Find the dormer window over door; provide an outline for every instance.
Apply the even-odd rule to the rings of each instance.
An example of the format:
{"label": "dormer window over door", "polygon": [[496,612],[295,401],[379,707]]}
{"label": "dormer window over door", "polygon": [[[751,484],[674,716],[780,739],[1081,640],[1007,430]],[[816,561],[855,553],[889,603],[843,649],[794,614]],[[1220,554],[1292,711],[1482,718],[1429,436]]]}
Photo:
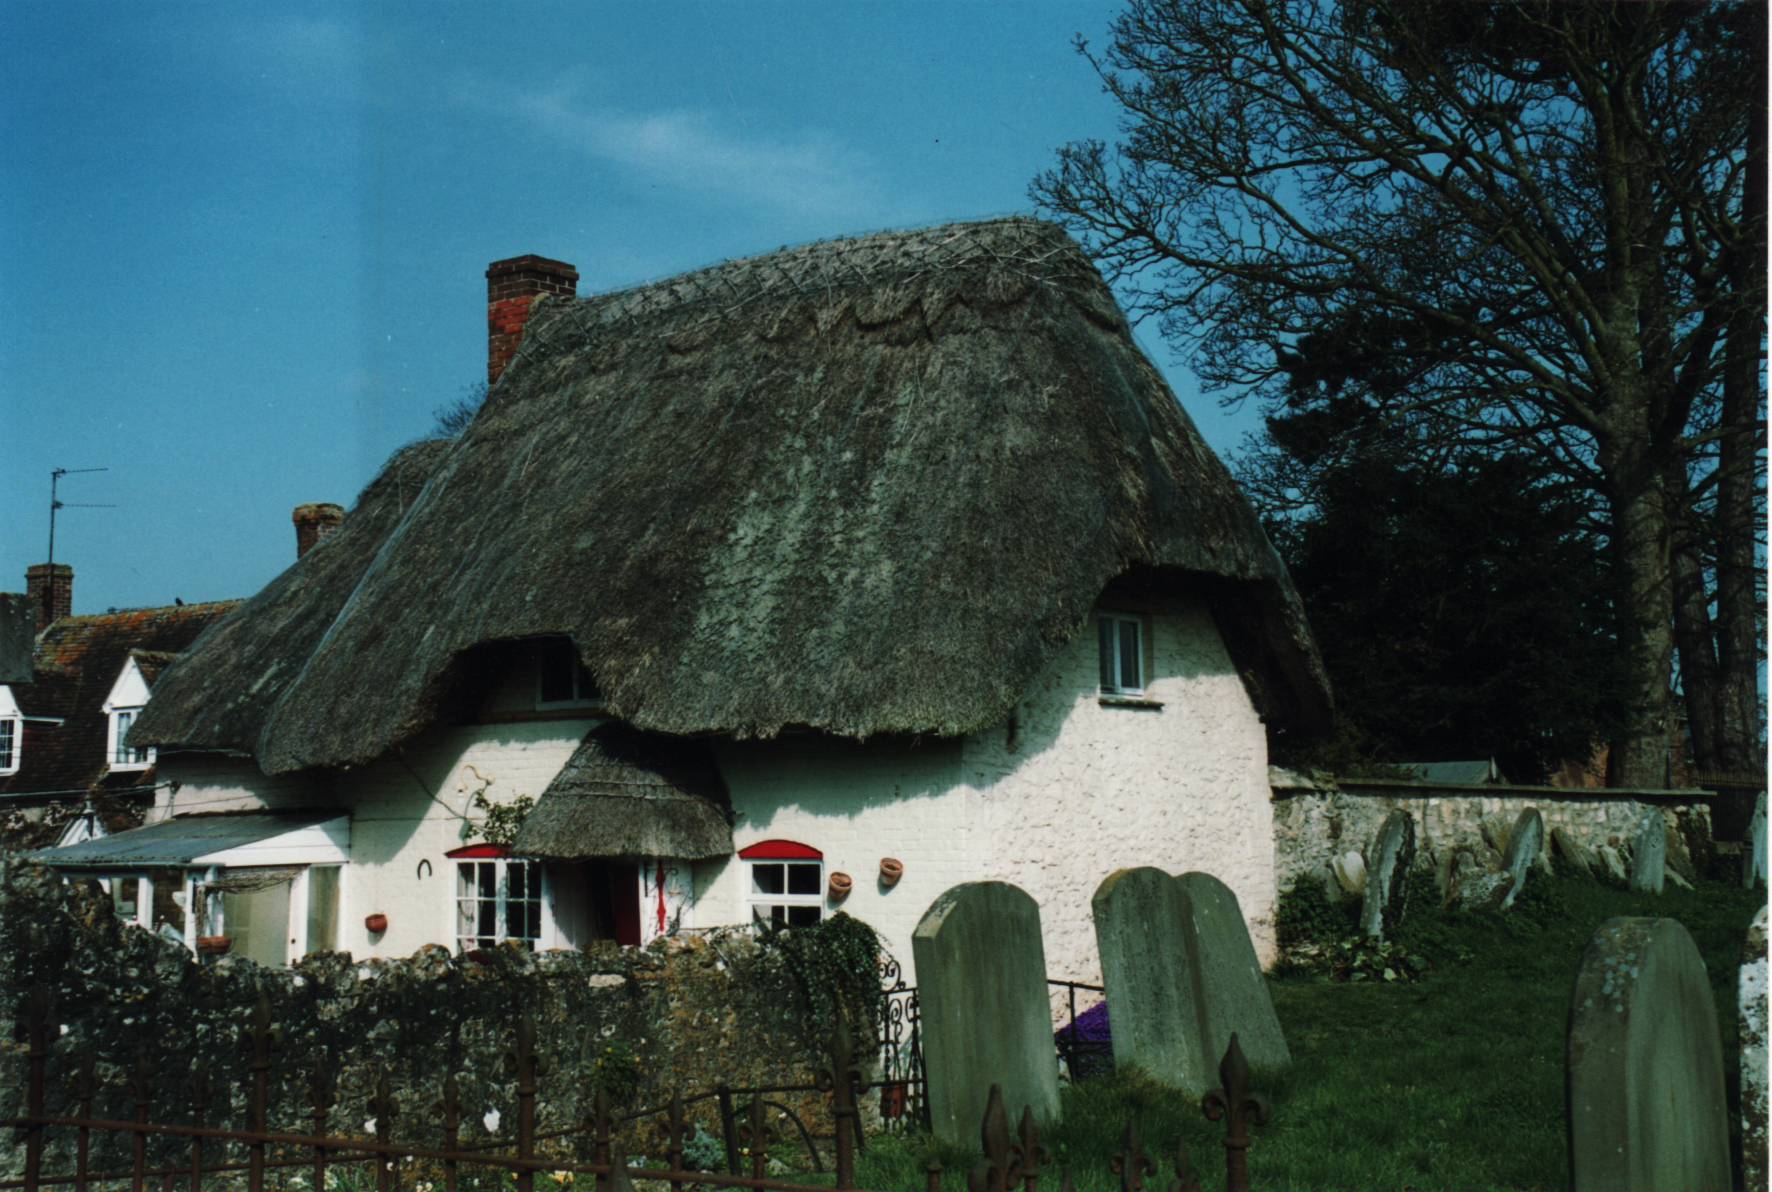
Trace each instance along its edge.
{"label": "dormer window over door", "polygon": [[589,672],[582,666],[569,639],[559,638],[542,641],[538,654],[538,675],[536,705],[537,709],[568,708],[596,708],[601,706],[602,698]]}
{"label": "dormer window over door", "polygon": [[141,707],[114,708],[110,714],[110,724],[108,739],[111,770],[145,769],[154,761],[152,749],[131,748],[127,743],[128,733],[140,711]]}
{"label": "dormer window over door", "polygon": [[1114,695],[1143,695],[1146,684],[1144,661],[1144,618],[1131,614],[1100,612],[1098,616],[1100,671],[1100,688],[1102,693]]}

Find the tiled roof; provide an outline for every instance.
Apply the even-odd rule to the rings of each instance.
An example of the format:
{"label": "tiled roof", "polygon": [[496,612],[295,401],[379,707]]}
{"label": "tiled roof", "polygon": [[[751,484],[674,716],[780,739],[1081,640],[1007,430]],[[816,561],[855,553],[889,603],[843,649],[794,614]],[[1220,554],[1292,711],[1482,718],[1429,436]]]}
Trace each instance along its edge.
{"label": "tiled roof", "polygon": [[11,692],[26,720],[19,772],[0,778],[0,795],[128,788],[153,784],[153,769],[110,774],[106,750],[107,722],[102,706],[126,660],[134,654],[150,685],[169,659],[192,643],[207,627],[238,604],[235,600],[66,617],[56,621],[38,635],[35,648],[35,674],[32,682],[11,684]]}

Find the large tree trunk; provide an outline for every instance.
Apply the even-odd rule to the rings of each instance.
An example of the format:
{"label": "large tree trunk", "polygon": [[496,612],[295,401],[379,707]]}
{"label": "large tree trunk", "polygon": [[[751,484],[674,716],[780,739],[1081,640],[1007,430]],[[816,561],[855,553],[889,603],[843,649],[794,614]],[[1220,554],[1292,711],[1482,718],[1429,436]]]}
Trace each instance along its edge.
{"label": "large tree trunk", "polygon": [[1667,498],[1677,511],[1672,521],[1675,527],[1671,549],[1675,640],[1679,657],[1680,686],[1693,748],[1693,760],[1699,770],[1723,769],[1719,738],[1719,672],[1707,591],[1702,566],[1702,542],[1695,512],[1688,506],[1683,475],[1670,481]]}
{"label": "large tree trunk", "polygon": [[[1624,723],[1610,750],[1608,782],[1613,786],[1656,789],[1667,784],[1670,771],[1669,726],[1673,607],[1670,561],[1670,533],[1664,477],[1648,458],[1647,436],[1640,433],[1602,444],[1601,461],[1611,487],[1619,646],[1625,660]],[[1639,401],[1621,406],[1638,418],[1646,418],[1645,403]]]}
{"label": "large tree trunk", "polygon": [[[1742,241],[1730,255],[1731,285],[1739,302],[1726,329],[1722,424],[1728,433],[1719,445],[1717,570],[1720,768],[1761,774],[1764,760],[1758,698],[1758,602],[1756,596],[1755,539],[1758,522],[1755,496],[1757,463],[1764,430],[1760,383],[1760,352],[1766,313],[1765,287],[1767,130],[1765,105],[1755,104],[1751,118],[1742,211]],[[1757,95],[1765,94],[1764,57],[1758,70]],[[1763,31],[1763,11],[1755,24]]]}

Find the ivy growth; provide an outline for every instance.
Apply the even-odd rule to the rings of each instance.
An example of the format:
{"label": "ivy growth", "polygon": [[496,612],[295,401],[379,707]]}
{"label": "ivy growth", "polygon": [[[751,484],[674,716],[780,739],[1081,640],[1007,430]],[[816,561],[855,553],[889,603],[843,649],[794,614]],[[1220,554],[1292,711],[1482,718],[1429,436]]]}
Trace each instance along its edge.
{"label": "ivy growth", "polygon": [[513,845],[527,815],[536,803],[532,796],[522,795],[507,803],[494,803],[486,798],[485,788],[473,794],[470,806],[485,817],[479,824],[479,833],[487,843],[507,847]]}
{"label": "ivy growth", "polygon": [[840,912],[816,924],[789,929],[768,923],[759,938],[767,953],[784,968],[796,995],[798,1024],[810,1044],[822,1048],[834,1030],[840,1015],[847,1020],[858,1047],[873,1046],[886,1003],[878,968],[884,950],[877,934],[867,924]]}

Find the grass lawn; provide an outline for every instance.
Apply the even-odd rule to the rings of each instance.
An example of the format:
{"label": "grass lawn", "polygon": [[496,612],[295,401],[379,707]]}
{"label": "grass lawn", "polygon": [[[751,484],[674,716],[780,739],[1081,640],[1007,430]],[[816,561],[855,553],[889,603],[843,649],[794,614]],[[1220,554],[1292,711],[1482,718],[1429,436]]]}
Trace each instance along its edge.
{"label": "grass lawn", "polygon": [[[1534,873],[1519,904],[1507,915],[1443,913],[1418,896],[1398,941],[1430,962],[1419,982],[1340,983],[1309,972],[1281,971],[1269,982],[1296,1066],[1282,1087],[1267,1086],[1276,1114],[1249,1150],[1252,1190],[1561,1189],[1567,1185],[1564,1133],[1564,1048],[1570,994],[1583,949],[1601,922],[1619,915],[1671,916],[1687,926],[1703,955],[1715,990],[1733,1118],[1735,1110],[1737,968],[1747,925],[1766,895],[1727,885],[1701,884],[1696,891],[1669,890],[1658,897]],[[1063,1124],[1049,1138],[1055,1164],[1069,1164],[1078,1192],[1119,1188],[1108,1164],[1126,1122],[1133,1121],[1162,1167],[1148,1187],[1166,1189],[1176,1143],[1184,1137],[1205,1189],[1223,1188],[1222,1126],[1205,1122],[1196,1106],[1133,1073],[1065,1088]],[[925,1138],[872,1140],[857,1177],[864,1189],[922,1188],[925,1162],[933,1155],[945,1165],[944,1189],[960,1192],[977,1153],[938,1153]]]}

